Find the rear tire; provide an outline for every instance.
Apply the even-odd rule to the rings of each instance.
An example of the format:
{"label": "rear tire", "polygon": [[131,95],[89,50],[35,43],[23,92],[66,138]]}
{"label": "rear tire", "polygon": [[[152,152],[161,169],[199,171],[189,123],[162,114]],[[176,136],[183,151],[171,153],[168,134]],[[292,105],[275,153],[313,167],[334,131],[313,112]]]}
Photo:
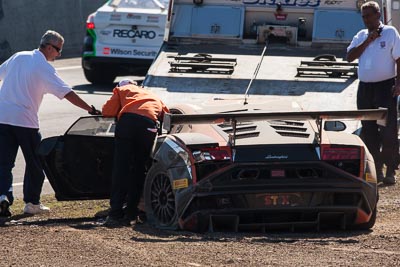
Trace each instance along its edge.
{"label": "rear tire", "polygon": [[90,83],[95,84],[112,84],[116,77],[116,75],[111,71],[112,72],[99,68],[94,68],[90,69],[84,69],[84,73],[85,77]]}
{"label": "rear tire", "polygon": [[178,229],[178,221],[176,212],[175,197],[170,180],[167,173],[161,165],[156,163],[150,169],[146,177],[144,188],[144,192],[145,210],[148,222],[157,228],[163,229],[174,230]]}

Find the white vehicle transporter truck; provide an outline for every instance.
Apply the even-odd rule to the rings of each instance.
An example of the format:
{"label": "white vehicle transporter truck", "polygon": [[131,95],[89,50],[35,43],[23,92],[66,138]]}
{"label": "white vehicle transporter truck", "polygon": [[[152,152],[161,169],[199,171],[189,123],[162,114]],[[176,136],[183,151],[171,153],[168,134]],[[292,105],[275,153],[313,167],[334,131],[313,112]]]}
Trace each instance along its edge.
{"label": "white vehicle transporter truck", "polygon": [[[151,66],[144,82],[144,86],[148,88],[163,88],[170,92],[185,92],[189,87],[198,92],[216,94],[222,93],[243,94],[255,72],[260,66],[260,56],[265,52],[266,40],[270,43],[274,41],[283,47],[288,46],[296,49],[301,46],[312,46],[316,47],[326,44],[340,46],[344,52],[355,33],[364,27],[356,0],[290,0],[286,1],[274,0],[175,0],[170,3],[168,11],[164,43],[156,59]],[[264,95],[265,83],[261,86],[260,80],[265,80],[261,70],[251,87],[251,94]],[[355,67],[351,65],[350,70],[354,71]],[[265,71],[265,66],[260,67]],[[337,73],[338,77],[343,73]]]}

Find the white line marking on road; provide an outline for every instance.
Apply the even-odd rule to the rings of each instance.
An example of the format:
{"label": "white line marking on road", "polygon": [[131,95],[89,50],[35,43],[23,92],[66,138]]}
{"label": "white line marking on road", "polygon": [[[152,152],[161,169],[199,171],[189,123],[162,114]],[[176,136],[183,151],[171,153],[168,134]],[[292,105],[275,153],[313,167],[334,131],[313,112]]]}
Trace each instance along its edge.
{"label": "white line marking on road", "polygon": [[80,66],[71,66],[67,67],[61,67],[55,69],[58,71],[63,70],[78,69],[82,67]]}

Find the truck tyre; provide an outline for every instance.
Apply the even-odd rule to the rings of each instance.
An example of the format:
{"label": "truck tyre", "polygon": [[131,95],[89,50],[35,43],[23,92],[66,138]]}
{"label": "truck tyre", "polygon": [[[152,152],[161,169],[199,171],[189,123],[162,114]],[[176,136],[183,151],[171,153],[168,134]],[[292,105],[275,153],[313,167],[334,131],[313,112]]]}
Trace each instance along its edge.
{"label": "truck tyre", "polygon": [[97,84],[112,84],[116,77],[116,76],[113,72],[102,70],[104,69],[98,68],[94,68],[90,69],[84,69],[84,74],[86,79],[91,83],[96,85]]}

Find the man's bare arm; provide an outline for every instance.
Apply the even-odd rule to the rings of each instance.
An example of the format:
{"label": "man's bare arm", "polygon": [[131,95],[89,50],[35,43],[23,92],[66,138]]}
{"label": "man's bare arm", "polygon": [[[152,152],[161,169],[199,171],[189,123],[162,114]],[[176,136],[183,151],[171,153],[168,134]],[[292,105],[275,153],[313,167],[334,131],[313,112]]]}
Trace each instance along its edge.
{"label": "man's bare arm", "polygon": [[64,97],[70,102],[76,106],[81,108],[89,112],[90,111],[92,110],[92,107],[88,104],[73,91],[71,91]]}

